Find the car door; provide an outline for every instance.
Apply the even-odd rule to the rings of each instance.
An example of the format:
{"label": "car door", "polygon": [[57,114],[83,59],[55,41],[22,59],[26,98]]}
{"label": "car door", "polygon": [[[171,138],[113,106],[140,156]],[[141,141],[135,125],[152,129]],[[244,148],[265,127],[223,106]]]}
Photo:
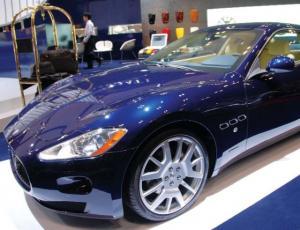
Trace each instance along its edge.
{"label": "car door", "polygon": [[[273,35],[255,61],[249,73],[248,78],[245,83],[247,97],[248,111],[248,133],[247,148],[250,149],[260,144],[266,146],[293,133],[299,131],[300,123],[300,36],[300,32],[295,30],[282,30]],[[287,71],[283,71],[277,70],[267,71],[268,64],[274,57],[282,56],[287,56],[295,60],[296,66],[293,70]]]}

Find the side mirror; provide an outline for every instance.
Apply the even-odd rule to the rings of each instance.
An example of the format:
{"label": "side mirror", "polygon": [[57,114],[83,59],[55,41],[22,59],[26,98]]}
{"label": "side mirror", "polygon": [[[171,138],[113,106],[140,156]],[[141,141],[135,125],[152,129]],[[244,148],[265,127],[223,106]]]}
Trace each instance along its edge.
{"label": "side mirror", "polygon": [[285,56],[278,56],[274,58],[269,62],[267,69],[268,72],[282,72],[291,71],[296,67],[295,62],[292,58]]}

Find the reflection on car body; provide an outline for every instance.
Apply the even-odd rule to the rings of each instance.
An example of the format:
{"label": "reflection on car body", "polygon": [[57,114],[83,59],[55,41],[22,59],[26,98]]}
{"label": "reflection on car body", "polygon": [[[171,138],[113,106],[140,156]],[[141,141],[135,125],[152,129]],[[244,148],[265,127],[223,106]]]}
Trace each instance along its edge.
{"label": "reflection on car body", "polygon": [[46,90],[29,104],[9,123],[4,132],[12,157],[12,169],[16,177],[27,193],[49,208],[69,214],[90,217],[115,219],[123,217],[124,204],[142,218],[154,221],[162,221],[176,217],[190,208],[199,196],[208,178],[217,175],[220,171],[239,159],[298,132],[300,127],[300,67],[297,63],[300,59],[300,27],[295,25],[272,23],[254,23],[218,26],[201,30],[171,44],[145,61],[93,74],[79,74],[56,83]]}

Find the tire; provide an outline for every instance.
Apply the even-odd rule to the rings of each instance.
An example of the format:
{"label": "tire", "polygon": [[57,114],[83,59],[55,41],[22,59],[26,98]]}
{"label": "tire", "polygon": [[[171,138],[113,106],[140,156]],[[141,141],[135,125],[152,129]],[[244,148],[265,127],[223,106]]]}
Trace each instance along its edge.
{"label": "tire", "polygon": [[[125,201],[126,207],[130,209],[130,213],[133,213],[146,220],[156,222],[166,221],[176,217],[187,211],[197,200],[202,191],[207,179],[209,168],[209,160],[207,152],[204,146],[194,133],[181,129],[173,129],[162,133],[154,137],[143,146],[136,155],[137,155],[130,167],[130,171],[127,177],[127,185],[125,189]],[[181,147],[181,151],[178,151]]]}

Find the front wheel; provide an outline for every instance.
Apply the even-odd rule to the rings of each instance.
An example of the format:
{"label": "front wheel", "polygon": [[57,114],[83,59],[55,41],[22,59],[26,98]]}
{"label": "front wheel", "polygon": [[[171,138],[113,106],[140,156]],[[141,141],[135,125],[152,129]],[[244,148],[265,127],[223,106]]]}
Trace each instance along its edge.
{"label": "front wheel", "polygon": [[173,130],[162,133],[151,140],[141,149],[137,158],[133,163],[129,177],[128,189],[127,204],[134,212],[145,219],[152,221],[163,221],[171,219],[181,214],[191,207],[195,202],[200,194],[206,182],[209,167],[208,160],[208,156],[204,146],[193,133],[183,130]]}

